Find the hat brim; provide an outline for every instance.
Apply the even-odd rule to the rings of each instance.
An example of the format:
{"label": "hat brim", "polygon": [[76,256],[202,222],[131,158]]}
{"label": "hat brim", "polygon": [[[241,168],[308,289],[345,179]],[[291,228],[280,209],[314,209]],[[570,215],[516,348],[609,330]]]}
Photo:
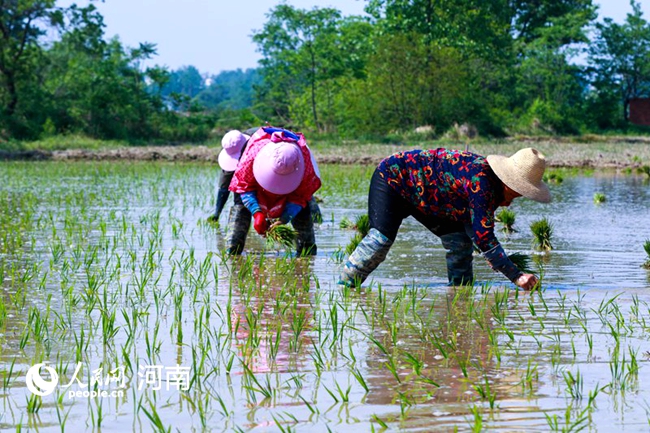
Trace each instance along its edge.
{"label": "hat brim", "polygon": [[222,170],[227,171],[235,171],[237,167],[241,153],[241,151],[237,152],[238,153],[232,154],[228,153],[226,149],[222,149],[218,156],[218,163]]}
{"label": "hat brim", "polygon": [[253,165],[253,174],[258,184],[266,190],[274,194],[281,195],[286,195],[296,190],[302,181],[305,171],[305,167],[304,158],[300,149],[299,165],[297,170],[287,174],[279,174],[274,172],[268,164],[272,160],[271,155],[273,147],[268,145],[259,151],[255,158]]}
{"label": "hat brim", "polygon": [[488,155],[486,158],[490,166],[499,179],[507,186],[511,189],[523,196],[542,203],[547,203],[551,202],[551,195],[548,186],[542,181],[536,184],[527,180],[512,163],[510,158],[500,155]]}

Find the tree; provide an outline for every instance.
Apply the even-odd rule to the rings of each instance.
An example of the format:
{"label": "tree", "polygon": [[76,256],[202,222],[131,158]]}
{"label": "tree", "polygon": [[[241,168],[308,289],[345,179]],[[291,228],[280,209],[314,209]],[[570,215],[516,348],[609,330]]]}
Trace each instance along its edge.
{"label": "tree", "polygon": [[[351,56],[350,39],[345,37],[346,32],[354,32],[359,26],[368,25],[357,19],[343,19],[338,10],[329,8],[315,8],[311,10],[298,9],[282,3],[270,12],[263,29],[254,34],[253,39],[258,45],[263,57],[260,61],[264,83],[258,89],[258,97],[283,124],[291,124],[296,114],[316,130],[330,129],[323,121],[321,111],[336,90],[334,83],[338,78],[351,74],[359,73],[359,56]],[[301,113],[292,112],[292,101],[301,100],[300,106],[309,106],[309,119],[304,118]]]}
{"label": "tree", "polygon": [[[611,100],[611,95],[617,94],[620,102],[620,112],[625,122],[629,117],[629,102],[632,98],[641,97],[650,97],[650,24],[644,19],[640,4],[631,0],[632,12],[628,14],[623,24],[618,24],[609,18],[605,18],[603,22],[596,25],[596,34],[590,50],[588,59],[593,75],[593,85],[597,94],[597,98],[606,103]],[[600,126],[612,126],[606,124]]]}
{"label": "tree", "polygon": [[162,95],[167,96],[173,93],[182,94],[187,96],[192,99],[205,89],[205,80],[196,67],[188,65],[171,72],[168,81],[162,90]]}
{"label": "tree", "polygon": [[165,71],[157,70],[140,71],[139,65],[142,61],[156,54],[155,45],[150,43],[141,43],[137,48],[124,48],[117,37],[105,42],[103,18],[92,4],[82,9],[74,5],[66,11],[67,23],[64,34],[44,53],[48,66],[40,71],[42,83],[39,87],[47,94],[47,104],[41,109],[56,126],[57,131],[82,133],[93,137],[109,139],[135,139],[155,136],[153,117],[164,109],[159,96],[148,92],[145,80],[146,75],[163,83],[165,79]]}
{"label": "tree", "polygon": [[32,69],[31,63],[37,61],[41,51],[38,39],[51,27],[57,28],[63,25],[62,11],[55,7],[55,0],[0,0],[0,101],[3,107],[2,114],[5,122],[16,124],[15,115],[20,103],[21,86],[28,78]]}

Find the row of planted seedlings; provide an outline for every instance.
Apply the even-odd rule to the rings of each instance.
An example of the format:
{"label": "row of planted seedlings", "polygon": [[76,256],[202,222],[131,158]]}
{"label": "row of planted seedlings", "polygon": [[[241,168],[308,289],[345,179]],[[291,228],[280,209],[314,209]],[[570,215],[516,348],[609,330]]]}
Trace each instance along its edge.
{"label": "row of planted seedlings", "polygon": [[[431,423],[431,407],[454,407],[454,412],[437,418],[441,425],[458,425],[477,430],[503,421],[511,399],[536,398],[542,383],[550,378],[568,410],[550,410],[545,422],[553,429],[588,425],[597,420],[598,400],[622,397],[628,391],[644,394],[637,379],[642,357],[638,337],[647,332],[648,305],[636,297],[626,312],[619,309],[620,298],[611,297],[594,306],[586,306],[580,296],[570,301],[561,293],[526,294],[499,288],[471,287],[432,293],[428,287],[405,286],[398,290],[370,287],[360,291],[338,290],[314,275],[310,259],[281,256],[250,255],[231,262],[219,253],[198,253],[192,247],[200,236],[213,236],[211,228],[191,229],[182,218],[155,211],[138,214],[88,209],[82,219],[65,213],[35,219],[38,229],[52,233],[46,242],[30,239],[1,264],[8,299],[3,296],[3,408],[14,424],[38,426],[53,421],[62,426],[109,427],[122,419],[162,431],[179,424],[199,426],[222,425],[241,430],[271,422],[283,431],[311,424],[350,423],[371,424],[375,429],[416,426],[425,418]],[[127,384],[121,399],[67,399],[63,389],[45,397],[29,396],[20,385],[28,366],[48,360],[67,383],[81,362],[83,381],[90,384],[97,367],[106,374],[124,367]],[[189,366],[187,388],[169,391],[152,380],[143,387],[142,366]],[[600,357],[608,360],[610,375],[597,375],[598,385],[580,366]],[[39,241],[47,248],[36,252]],[[105,386],[95,379],[94,388]],[[16,265],[31,260],[32,266]]]}

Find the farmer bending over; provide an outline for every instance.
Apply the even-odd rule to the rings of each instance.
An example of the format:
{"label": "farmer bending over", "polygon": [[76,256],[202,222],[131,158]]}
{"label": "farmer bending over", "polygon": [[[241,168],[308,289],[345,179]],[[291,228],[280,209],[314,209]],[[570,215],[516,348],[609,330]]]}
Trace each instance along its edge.
{"label": "farmer bending over", "polygon": [[484,157],[473,153],[439,148],[431,150],[415,150],[397,153],[386,158],[378,165],[371,179],[368,201],[368,212],[371,230],[350,256],[344,266],[339,283],[354,287],[359,286],[384,259],[394,241],[403,219],[411,215],[429,230],[440,238],[445,249],[449,282],[454,285],[473,282],[472,260],[473,242],[483,254],[492,268],[499,271],[519,287],[530,291],[538,281],[535,275],[521,272],[508,257],[494,234],[494,213],[499,206],[509,206],[513,199],[522,196],[544,203],[551,201],[549,189],[542,180],[545,167],[545,157],[533,148],[522,149],[510,157],[491,155]]}
{"label": "farmer bending over", "polygon": [[[229,187],[240,158],[250,138],[259,128],[256,127],[245,130],[243,133],[237,130],[232,130],[226,133],[222,139],[222,149],[218,157],[218,163],[221,169],[218,183],[215,213],[207,219],[212,222],[218,222],[220,216],[230,195]],[[320,207],[313,198],[309,202],[309,206],[312,218],[314,222],[320,222],[322,218]]]}
{"label": "farmer bending over", "polygon": [[[233,210],[229,222],[230,228],[227,240],[227,250],[229,254],[242,254],[252,215],[254,222],[254,229],[263,236],[271,227],[291,222],[298,233],[297,250],[298,255],[316,254],[316,247],[312,217],[308,203],[321,185],[320,175],[317,166],[302,134],[274,127],[264,127],[259,129],[251,136],[234,173],[229,189],[235,193]],[[269,220],[278,219],[269,226]]]}

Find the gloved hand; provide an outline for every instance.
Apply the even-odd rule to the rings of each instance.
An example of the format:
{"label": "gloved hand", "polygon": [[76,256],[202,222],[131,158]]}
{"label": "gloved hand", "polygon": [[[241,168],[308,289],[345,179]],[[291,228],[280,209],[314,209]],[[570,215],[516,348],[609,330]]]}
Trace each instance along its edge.
{"label": "gloved hand", "polygon": [[263,235],[265,234],[268,228],[268,223],[266,217],[263,212],[257,212],[253,215],[254,221],[254,228],[258,234]]}

